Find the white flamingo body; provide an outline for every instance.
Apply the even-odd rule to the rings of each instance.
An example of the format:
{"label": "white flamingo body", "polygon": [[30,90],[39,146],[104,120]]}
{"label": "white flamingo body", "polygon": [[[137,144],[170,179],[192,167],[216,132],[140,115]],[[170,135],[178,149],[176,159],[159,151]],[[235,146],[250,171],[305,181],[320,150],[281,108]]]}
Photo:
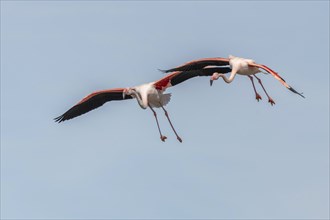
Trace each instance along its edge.
{"label": "white flamingo body", "polygon": [[147,109],[150,105],[151,107],[160,108],[161,106],[165,106],[169,103],[171,95],[172,94],[163,94],[164,91],[156,89],[153,81],[150,83],[144,84],[130,88],[127,88],[124,92],[125,94],[132,95],[132,97],[137,99],[138,103],[142,109]]}
{"label": "white flamingo body", "polygon": [[152,84],[153,83],[146,83],[148,84],[144,84],[130,88],[126,88],[123,92],[123,96],[128,95],[130,95],[137,100],[138,103],[142,109],[147,109],[151,101],[149,100],[152,95],[153,99],[153,102],[156,102],[158,98],[159,101],[160,93],[156,90]]}
{"label": "white flamingo body", "polygon": [[235,70],[237,74],[244,75],[253,75],[257,73],[262,72],[257,68],[249,65],[254,64],[255,64],[255,61],[251,59],[248,59],[237,57],[230,55],[229,58],[229,63],[232,69],[232,74]]}

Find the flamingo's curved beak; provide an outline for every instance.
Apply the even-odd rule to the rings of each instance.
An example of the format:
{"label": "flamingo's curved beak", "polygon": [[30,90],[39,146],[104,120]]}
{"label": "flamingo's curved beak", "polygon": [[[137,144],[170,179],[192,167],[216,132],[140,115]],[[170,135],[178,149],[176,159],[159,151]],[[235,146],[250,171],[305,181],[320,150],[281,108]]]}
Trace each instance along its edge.
{"label": "flamingo's curved beak", "polygon": [[210,86],[212,86],[213,82],[212,78],[211,80],[210,78]]}

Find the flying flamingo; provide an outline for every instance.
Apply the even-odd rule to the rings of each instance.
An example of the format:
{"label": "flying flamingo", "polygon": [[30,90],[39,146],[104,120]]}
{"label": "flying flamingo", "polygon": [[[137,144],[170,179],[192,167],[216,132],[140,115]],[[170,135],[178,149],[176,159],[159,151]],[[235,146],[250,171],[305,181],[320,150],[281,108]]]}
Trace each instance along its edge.
{"label": "flying flamingo", "polygon": [[153,108],[162,108],[168,120],[170,125],[178,140],[178,141],[182,142],[182,140],[175,129],[164,106],[168,104],[172,94],[164,94],[164,91],[168,88],[176,85],[191,78],[198,76],[211,76],[214,72],[223,73],[231,72],[231,69],[227,67],[216,67],[195,71],[184,72],[180,71],[176,71],[168,75],[157,81],[133,87],[125,88],[119,88],[97,91],[88,95],[67,111],[60,116],[54,119],[56,122],[60,122],[71,119],[86,113],[101,106],[105,103],[110,101],[131,99],[135,98],[142,109],[146,109],[149,107],[153,113],[156,121],[161,140],[164,141],[168,138],[162,134],[159,124],[156,112]]}
{"label": "flying flamingo", "polygon": [[[225,66],[229,65],[232,69],[228,79],[223,73],[214,72],[211,77],[210,82],[211,87],[213,82],[213,81],[218,79],[218,78],[222,77],[225,82],[230,84],[234,79],[237,74],[244,75],[248,76],[252,83],[253,87],[256,97],[257,101],[263,98],[257,93],[254,82],[252,76],[254,76],[258,81],[268,98],[268,102],[272,105],[275,104],[274,100],[269,96],[262,83],[260,79],[254,74],[260,73],[260,72],[265,74],[269,73],[275,77],[278,80],[287,88],[291,91],[299,95],[304,98],[306,98],[300,93],[299,93],[285,82],[285,80],[281,77],[274,71],[268,67],[260,64],[256,64],[254,60],[237,57],[230,55],[229,58],[206,58],[192,61],[178,67],[167,70],[160,70],[166,73],[176,71],[180,71],[185,72],[203,70],[210,68],[213,69],[217,66]],[[261,71],[265,70],[266,72]]]}

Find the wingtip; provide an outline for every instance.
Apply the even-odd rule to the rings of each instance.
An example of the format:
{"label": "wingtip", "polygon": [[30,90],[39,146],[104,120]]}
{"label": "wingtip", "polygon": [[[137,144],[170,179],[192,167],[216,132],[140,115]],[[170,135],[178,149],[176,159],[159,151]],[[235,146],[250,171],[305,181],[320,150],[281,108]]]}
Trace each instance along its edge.
{"label": "wingtip", "polygon": [[294,93],[295,93],[304,98],[306,97],[302,94],[304,93],[300,93],[296,91],[296,90],[291,87],[289,87],[289,90],[293,92]]}
{"label": "wingtip", "polygon": [[158,69],[158,71],[162,72],[163,73],[167,73],[167,70]]}
{"label": "wingtip", "polygon": [[306,97],[303,95],[303,92],[297,94],[304,98]]}
{"label": "wingtip", "polygon": [[63,115],[60,116],[53,119],[55,122],[60,123],[65,120],[62,119],[64,118]]}

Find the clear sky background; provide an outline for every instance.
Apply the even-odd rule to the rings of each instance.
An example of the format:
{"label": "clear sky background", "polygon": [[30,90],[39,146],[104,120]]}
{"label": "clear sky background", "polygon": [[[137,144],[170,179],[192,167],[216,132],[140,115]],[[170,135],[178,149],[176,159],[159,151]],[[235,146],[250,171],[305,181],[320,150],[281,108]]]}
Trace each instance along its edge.
{"label": "clear sky background", "polygon": [[[258,1],[164,1],[160,2],[106,1],[1,1],[1,218],[64,219],[158,218],[279,219],[329,219],[329,1],[262,2]],[[306,100],[290,92],[270,75],[259,75],[277,105],[271,107],[261,88],[257,87],[264,100],[257,103],[250,81],[247,77],[237,76],[231,85],[219,80],[210,88],[208,77],[192,79],[168,90],[173,94],[171,102],[167,107],[173,123],[183,140],[182,144],[177,141],[162,111],[157,109],[161,126],[168,139],[165,143],[160,141],[156,125],[151,110],[141,110],[135,100],[108,103],[92,112],[61,124],[54,123],[53,118],[60,115],[86,95],[96,90],[137,85],[156,80],[164,76],[158,69],[170,68],[194,59],[206,57],[226,57],[230,54],[253,59],[274,69],[296,90],[305,92]]]}

